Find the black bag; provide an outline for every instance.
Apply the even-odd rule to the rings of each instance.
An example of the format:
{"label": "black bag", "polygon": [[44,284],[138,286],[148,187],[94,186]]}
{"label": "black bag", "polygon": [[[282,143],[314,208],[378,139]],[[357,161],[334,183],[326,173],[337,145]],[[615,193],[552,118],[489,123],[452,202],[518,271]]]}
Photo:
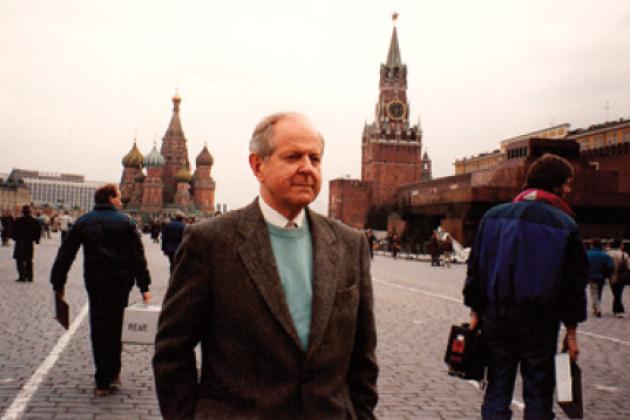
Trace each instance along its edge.
{"label": "black bag", "polygon": [[625,251],[622,255],[622,259],[617,269],[617,278],[619,283],[621,284],[628,285],[630,286],[630,270],[628,270],[627,265],[627,261]]}
{"label": "black bag", "polygon": [[457,376],[463,379],[482,381],[485,378],[486,366],[484,342],[482,331],[480,328],[471,331],[467,322],[460,325],[452,325],[449,337],[445,357],[445,361],[448,366],[448,374]]}

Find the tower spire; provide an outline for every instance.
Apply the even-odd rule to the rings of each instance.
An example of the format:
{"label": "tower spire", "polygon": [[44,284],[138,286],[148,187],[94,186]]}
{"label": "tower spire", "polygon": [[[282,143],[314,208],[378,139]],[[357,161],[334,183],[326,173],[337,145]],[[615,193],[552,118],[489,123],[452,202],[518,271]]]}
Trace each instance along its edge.
{"label": "tower spire", "polygon": [[175,94],[172,99],[174,106],[173,111],[175,112],[179,112],[179,105],[181,101],[181,96],[179,95],[179,91],[176,87],[176,91]]}
{"label": "tower spire", "polygon": [[400,67],[402,64],[398,39],[396,26],[396,22],[398,18],[398,13],[394,12],[392,15],[393,28],[391,40],[386,63],[386,66],[391,68],[396,67]]}

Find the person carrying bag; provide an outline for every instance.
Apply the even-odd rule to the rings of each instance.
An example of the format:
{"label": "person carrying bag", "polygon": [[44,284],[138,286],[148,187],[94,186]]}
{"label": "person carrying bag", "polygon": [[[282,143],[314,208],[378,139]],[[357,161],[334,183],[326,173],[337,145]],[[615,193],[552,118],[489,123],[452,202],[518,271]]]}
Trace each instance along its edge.
{"label": "person carrying bag", "polygon": [[621,240],[615,239],[612,243],[608,255],[614,260],[614,270],[609,279],[611,289],[613,296],[613,313],[617,318],[621,318],[625,317],[625,310],[623,304],[623,290],[625,286],[630,284],[630,260],[627,253],[623,249]]}

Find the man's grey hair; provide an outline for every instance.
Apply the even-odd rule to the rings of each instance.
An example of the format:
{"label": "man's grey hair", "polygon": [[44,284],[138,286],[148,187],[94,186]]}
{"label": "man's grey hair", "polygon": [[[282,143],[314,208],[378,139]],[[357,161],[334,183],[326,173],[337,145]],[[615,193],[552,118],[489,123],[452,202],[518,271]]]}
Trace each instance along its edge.
{"label": "man's grey hair", "polygon": [[[265,159],[269,157],[274,151],[274,125],[284,118],[291,118],[308,120],[304,115],[294,112],[279,112],[267,116],[262,119],[255,128],[249,144],[249,149],[250,153],[256,154]],[[324,145],[324,139],[321,133],[317,132],[319,138],[322,143],[322,148]]]}

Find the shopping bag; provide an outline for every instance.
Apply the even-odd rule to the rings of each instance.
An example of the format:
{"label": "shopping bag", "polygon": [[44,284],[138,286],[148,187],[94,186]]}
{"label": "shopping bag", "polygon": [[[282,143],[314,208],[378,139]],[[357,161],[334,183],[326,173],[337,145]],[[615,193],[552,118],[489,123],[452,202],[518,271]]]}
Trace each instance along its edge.
{"label": "shopping bag", "polygon": [[568,353],[556,353],[555,360],[556,392],[557,402],[566,415],[570,418],[583,418],[582,386],[581,385],[581,371],[577,363],[571,361]]}
{"label": "shopping bag", "polygon": [[130,344],[154,344],[158,320],[161,310],[161,305],[151,305],[140,303],[136,303],[125,308],[123,321],[122,342]]}
{"label": "shopping bag", "polygon": [[465,379],[481,381],[486,377],[486,363],[482,330],[479,328],[471,330],[468,323],[464,323],[460,325],[453,325],[450,332],[445,355],[445,361],[448,367],[448,374]]}

